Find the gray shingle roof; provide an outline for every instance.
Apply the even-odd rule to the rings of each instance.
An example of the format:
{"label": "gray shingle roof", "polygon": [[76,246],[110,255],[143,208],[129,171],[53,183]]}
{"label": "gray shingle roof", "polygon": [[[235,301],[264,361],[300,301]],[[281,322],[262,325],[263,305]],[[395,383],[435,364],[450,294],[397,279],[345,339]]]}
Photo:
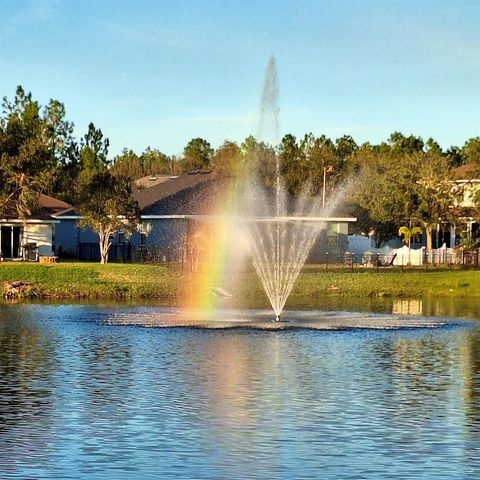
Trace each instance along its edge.
{"label": "gray shingle roof", "polygon": [[210,171],[206,172],[201,171],[179,176],[136,192],[135,197],[139,204],[142,214],[154,214],[158,215],[169,214],[204,214],[211,213],[214,207],[215,199],[223,189],[224,181],[214,172]]}

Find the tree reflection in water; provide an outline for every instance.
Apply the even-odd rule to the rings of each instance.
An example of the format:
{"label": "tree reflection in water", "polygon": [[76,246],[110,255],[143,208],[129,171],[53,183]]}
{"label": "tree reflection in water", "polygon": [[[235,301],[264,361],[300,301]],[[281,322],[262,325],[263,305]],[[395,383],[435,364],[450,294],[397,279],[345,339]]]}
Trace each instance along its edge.
{"label": "tree reflection in water", "polygon": [[[326,478],[348,477],[383,478],[396,475],[412,478],[420,470],[426,479],[440,472],[455,479],[480,467],[480,328],[449,328],[430,330],[366,331],[327,332],[294,330],[281,332],[234,330],[157,329],[106,325],[105,319],[120,312],[128,316],[129,309],[88,306],[54,306],[0,305],[0,471],[4,476],[46,478],[159,478],[174,477],[283,478],[314,477],[321,470]],[[476,305],[422,300],[422,314],[445,313],[480,318]],[[387,302],[361,303],[359,310],[389,311],[393,304]]]}

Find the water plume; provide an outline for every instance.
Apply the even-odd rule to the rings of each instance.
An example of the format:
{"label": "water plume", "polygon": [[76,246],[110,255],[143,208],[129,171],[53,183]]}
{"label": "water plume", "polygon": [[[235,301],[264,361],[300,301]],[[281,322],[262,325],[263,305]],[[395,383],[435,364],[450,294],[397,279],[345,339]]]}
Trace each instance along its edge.
{"label": "water plume", "polygon": [[275,60],[272,56],[267,66],[260,105],[260,116],[257,137],[260,143],[258,147],[252,151],[249,162],[252,166],[250,173],[244,181],[242,198],[243,213],[240,217],[240,224],[246,233],[250,242],[253,266],[261,281],[278,321],[290,293],[313,245],[320,231],[325,225],[317,219],[324,211],[320,197],[310,196],[310,189],[307,185],[296,199],[289,195],[282,180],[280,155],[272,149],[274,160],[274,180],[269,188],[261,183],[261,173],[265,168],[265,157],[259,154],[260,147],[264,148],[269,144],[277,145],[279,138],[279,118],[277,74]]}
{"label": "water plume", "polygon": [[268,63],[265,74],[260,103],[260,112],[256,138],[272,145],[277,145],[279,138],[279,116],[280,110],[278,104],[278,83],[275,57],[272,55]]}
{"label": "water plume", "polygon": [[[249,145],[244,161],[222,199],[216,202],[216,217],[206,228],[206,236],[212,239],[209,251],[213,253],[205,273],[199,277],[202,288],[190,289],[194,296],[201,295],[200,301],[190,302],[212,313],[238,288],[238,269],[249,255],[269,300],[275,316],[278,321],[303,266],[319,234],[326,226],[326,221],[343,196],[337,192],[326,206],[322,205],[322,198],[318,195],[312,195],[310,185],[306,185],[300,193],[294,196],[289,193],[283,181],[281,157],[275,149],[279,142],[279,126],[278,85],[275,58],[271,57],[267,65],[260,103],[256,140]],[[229,293],[223,296],[222,291]]]}

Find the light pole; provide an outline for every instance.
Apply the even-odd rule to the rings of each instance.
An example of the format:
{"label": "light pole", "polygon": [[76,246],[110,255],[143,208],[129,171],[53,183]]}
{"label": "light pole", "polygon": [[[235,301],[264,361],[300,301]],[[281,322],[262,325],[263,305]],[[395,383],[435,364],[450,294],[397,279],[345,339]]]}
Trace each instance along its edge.
{"label": "light pole", "polygon": [[322,203],[322,207],[324,207],[326,202],[326,181],[327,173],[332,173],[334,170],[335,169],[331,166],[324,166],[323,169],[323,186]]}

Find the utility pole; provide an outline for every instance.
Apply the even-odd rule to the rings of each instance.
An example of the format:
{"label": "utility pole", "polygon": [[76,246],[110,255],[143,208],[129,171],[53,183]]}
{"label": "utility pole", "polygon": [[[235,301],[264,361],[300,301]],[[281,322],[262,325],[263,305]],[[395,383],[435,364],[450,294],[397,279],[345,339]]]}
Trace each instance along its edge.
{"label": "utility pole", "polygon": [[322,202],[322,207],[325,207],[326,199],[326,181],[327,173],[332,173],[334,170],[335,169],[331,166],[324,166],[323,169],[323,183]]}

